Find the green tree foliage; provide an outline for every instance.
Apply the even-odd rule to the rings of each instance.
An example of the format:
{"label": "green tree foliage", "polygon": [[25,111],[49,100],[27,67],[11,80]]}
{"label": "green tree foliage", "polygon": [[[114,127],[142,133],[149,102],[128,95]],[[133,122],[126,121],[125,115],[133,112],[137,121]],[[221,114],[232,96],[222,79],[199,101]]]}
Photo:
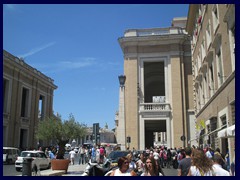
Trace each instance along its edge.
{"label": "green tree foliage", "polygon": [[86,135],[87,133],[86,125],[85,124],[81,124],[75,120],[74,116],[70,113],[68,120],[62,120],[62,119],[60,115],[54,116],[47,118],[44,120],[39,122],[38,127],[37,134],[36,132],[36,137],[41,140],[45,140],[49,141],[51,140],[56,141],[59,146],[59,150],[56,158],[63,159],[65,151],[65,144],[69,142],[70,139],[80,138]]}

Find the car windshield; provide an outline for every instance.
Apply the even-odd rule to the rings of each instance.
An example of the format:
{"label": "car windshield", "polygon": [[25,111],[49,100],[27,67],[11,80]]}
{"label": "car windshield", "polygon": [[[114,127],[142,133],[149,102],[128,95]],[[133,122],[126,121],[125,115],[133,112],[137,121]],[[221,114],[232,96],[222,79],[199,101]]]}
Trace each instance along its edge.
{"label": "car windshield", "polygon": [[117,159],[121,157],[125,156],[130,152],[126,151],[113,151],[109,154],[108,159],[114,160],[112,159]]}
{"label": "car windshield", "polygon": [[29,152],[22,152],[21,155],[21,157],[35,157],[37,156],[33,153]]}

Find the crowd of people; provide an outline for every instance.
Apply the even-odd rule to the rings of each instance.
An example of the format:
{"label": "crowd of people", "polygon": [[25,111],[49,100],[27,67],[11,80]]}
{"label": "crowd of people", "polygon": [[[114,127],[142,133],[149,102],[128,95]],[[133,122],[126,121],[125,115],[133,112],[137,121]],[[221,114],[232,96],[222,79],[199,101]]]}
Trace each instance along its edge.
{"label": "crowd of people", "polygon": [[[118,167],[114,170],[109,173],[110,176],[164,176],[163,168],[172,168],[177,169],[178,176],[235,176],[235,157],[230,165],[229,154],[223,155],[217,147],[215,151],[209,147],[204,148],[204,149],[192,147],[181,148],[169,148],[162,146],[159,147],[151,148],[147,148],[142,151],[138,151],[134,148],[130,150],[128,155],[124,157],[118,158]],[[69,159],[71,160],[71,164],[75,164],[77,162],[74,162],[76,156],[79,156],[79,160],[78,164],[83,164],[87,163],[90,159],[100,164],[103,164],[107,155],[114,149],[110,149],[103,146],[95,146],[91,147],[81,146],[78,150],[72,149],[69,153]],[[52,159],[56,157],[57,149],[55,148],[45,148],[45,152],[46,156]]]}
{"label": "crowd of people", "polygon": [[224,156],[220,153],[220,149],[218,147],[215,151],[209,147],[202,149],[200,148],[190,147],[175,149],[167,148],[163,146],[161,147],[151,148],[144,151],[139,154],[136,154],[137,151],[133,148],[133,150],[125,157],[121,157],[118,161],[118,168],[111,172],[110,176],[164,176],[163,168],[175,168],[178,172],[178,176],[235,176],[235,158],[230,166],[228,163],[228,153]]}

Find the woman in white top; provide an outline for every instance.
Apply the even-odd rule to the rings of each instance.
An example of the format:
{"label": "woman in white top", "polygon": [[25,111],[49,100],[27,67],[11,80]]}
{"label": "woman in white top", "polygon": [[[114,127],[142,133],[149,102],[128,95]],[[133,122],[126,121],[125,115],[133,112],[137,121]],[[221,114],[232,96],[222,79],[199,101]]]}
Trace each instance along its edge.
{"label": "woman in white top", "polygon": [[142,173],[141,176],[159,176],[159,172],[156,166],[156,163],[153,157],[149,156],[148,157],[146,160],[145,165],[145,172]]}
{"label": "woman in white top", "polygon": [[119,157],[118,163],[118,167],[115,171],[114,169],[110,175],[111,176],[136,176],[136,173],[132,170],[129,169],[129,161],[127,157],[121,157],[120,159]]}
{"label": "woman in white top", "polygon": [[205,155],[203,150],[199,149],[194,149],[192,153],[192,164],[189,170],[188,176],[213,176],[213,163],[211,159],[210,159]]}

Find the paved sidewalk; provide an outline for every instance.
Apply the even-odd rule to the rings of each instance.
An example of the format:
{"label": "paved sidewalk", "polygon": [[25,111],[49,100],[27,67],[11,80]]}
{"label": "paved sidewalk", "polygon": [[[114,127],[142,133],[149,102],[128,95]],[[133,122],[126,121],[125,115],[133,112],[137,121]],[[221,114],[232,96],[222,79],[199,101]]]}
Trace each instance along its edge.
{"label": "paved sidewalk", "polygon": [[74,165],[69,165],[68,169],[67,174],[63,174],[62,176],[81,176],[83,173],[87,165],[87,164],[82,165],[82,164],[80,165],[76,164]]}

